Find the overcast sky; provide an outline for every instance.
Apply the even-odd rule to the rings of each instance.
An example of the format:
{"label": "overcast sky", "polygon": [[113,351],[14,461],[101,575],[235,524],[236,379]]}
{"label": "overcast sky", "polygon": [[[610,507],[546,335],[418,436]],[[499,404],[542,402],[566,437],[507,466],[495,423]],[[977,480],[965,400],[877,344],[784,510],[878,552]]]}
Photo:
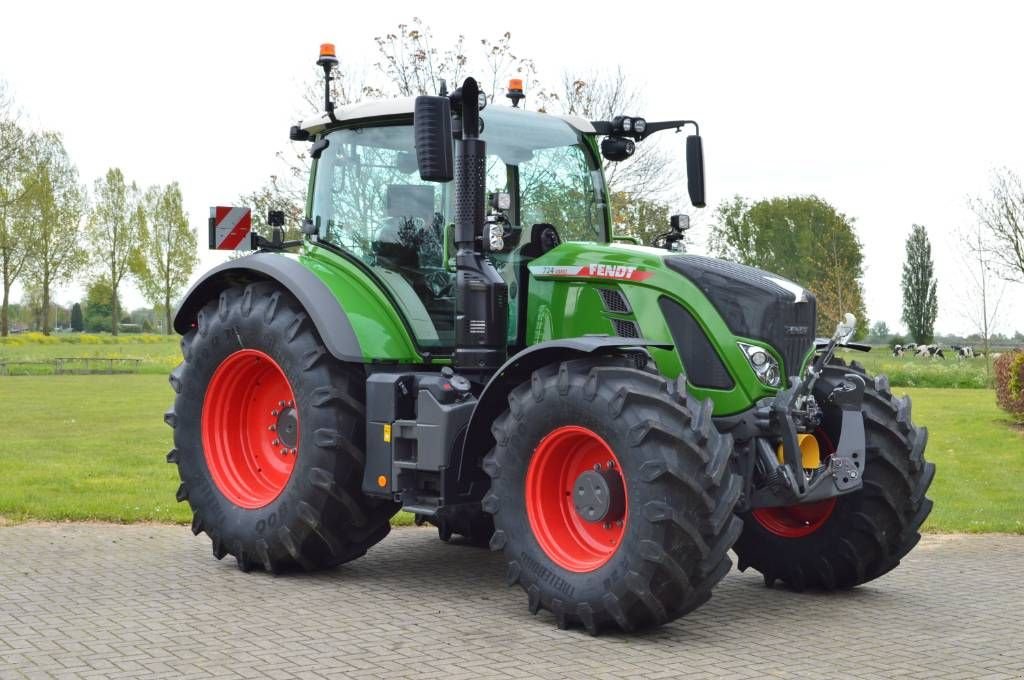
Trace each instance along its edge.
{"label": "overcast sky", "polygon": [[[690,3],[452,3],[450,7],[392,0],[385,3],[71,2],[5,3],[0,14],[0,73],[32,126],[62,131],[70,154],[88,183],[114,165],[142,185],[179,181],[202,245],[209,205],[228,204],[280,169],[273,155],[287,144],[287,128],[303,113],[300,94],[321,41],[337,42],[340,59],[370,71],[375,60],[374,38],[417,15],[425,19],[441,47],[460,32],[474,40],[511,31],[516,52],[535,58],[543,79],[556,83],[564,70],[623,69],[644,91],[644,110],[622,112],[656,118],[697,118],[704,136],[709,204],[739,194],[752,198],[815,193],[854,219],[866,254],[865,283],[869,316],[898,329],[901,305],[899,282],[905,239],[913,222],[925,224],[931,236],[939,281],[939,331],[972,332],[962,285],[964,252],[955,231],[973,222],[965,197],[985,192],[991,169],[1007,165],[1024,174],[1024,97],[1020,51],[1024,3]],[[1024,330],[1024,286],[1006,287],[997,331]],[[63,304],[77,300],[81,291],[70,287],[56,296]],[[130,308],[144,304],[136,291],[125,296]],[[706,230],[698,230],[696,251],[702,251]]]}

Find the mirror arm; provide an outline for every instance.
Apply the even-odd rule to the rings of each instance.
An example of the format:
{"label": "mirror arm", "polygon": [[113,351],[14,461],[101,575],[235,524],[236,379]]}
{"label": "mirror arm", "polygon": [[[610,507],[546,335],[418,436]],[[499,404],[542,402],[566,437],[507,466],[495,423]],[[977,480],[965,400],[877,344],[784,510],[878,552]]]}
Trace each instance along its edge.
{"label": "mirror arm", "polygon": [[634,134],[636,141],[641,141],[652,134],[659,131],[675,128],[676,132],[680,132],[682,127],[689,125],[693,125],[695,129],[695,134],[699,135],[699,126],[697,122],[692,120],[674,120],[676,121],[648,122],[644,133]]}
{"label": "mirror arm", "polygon": [[647,122],[646,128],[643,133],[626,133],[616,132],[614,125],[611,121],[590,121],[597,135],[615,135],[632,138],[636,141],[641,141],[655,132],[674,128],[678,133],[685,125],[693,125],[695,129],[695,133],[699,135],[699,127],[697,122],[692,120],[673,120],[675,121]]}

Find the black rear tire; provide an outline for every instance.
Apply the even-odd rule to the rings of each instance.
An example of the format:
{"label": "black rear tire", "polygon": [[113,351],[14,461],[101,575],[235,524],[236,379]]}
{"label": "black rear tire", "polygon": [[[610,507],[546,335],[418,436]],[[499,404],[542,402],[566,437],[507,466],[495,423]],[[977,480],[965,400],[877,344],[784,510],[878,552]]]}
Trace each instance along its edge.
{"label": "black rear tire", "polygon": [[[183,362],[169,376],[177,397],[164,419],[174,430],[174,447],[166,459],[177,466],[181,482],[177,495],[178,501],[188,501],[193,513],[192,533],[206,532],[212,541],[213,554],[219,559],[230,553],[244,572],[258,567],[274,573],[296,568],[311,570],[334,566],[357,558],[387,535],[397,506],[363,496],[361,489],[364,461],[364,376],[359,368],[339,363],[327,352],[313,324],[295,298],[276,284],[264,282],[227,288],[198,312],[197,326],[182,337]],[[239,507],[215,483],[204,452],[202,432],[203,403],[213,374],[228,357],[242,348],[261,351],[277,362],[294,391],[299,427],[298,447],[292,472],[280,494],[262,508]]]}
{"label": "black rear tire", "polygon": [[[730,471],[731,436],[719,434],[711,420],[712,401],[699,402],[687,396],[684,381],[670,382],[661,376],[637,369],[631,359],[606,357],[573,360],[540,369],[509,395],[509,408],[492,427],[497,444],[483,464],[493,483],[482,505],[495,518],[491,549],[504,551],[508,564],[507,581],[519,584],[528,595],[529,609],[535,614],[541,607],[553,613],[559,628],[581,623],[592,635],[611,625],[628,631],[670,622],[704,603],[731,566],[727,553],[743,526],[732,512],[741,491],[740,479]],[[625,488],[626,512],[621,538],[607,561],[589,571],[569,570],[551,558],[533,531],[527,499],[528,470],[550,434],[567,429],[583,429],[602,438],[618,461]]]}
{"label": "black rear tire", "polygon": [[884,375],[872,379],[856,361],[848,366],[838,358],[826,368],[814,391],[820,402],[849,372],[864,376],[866,384],[863,408],[867,448],[863,489],[858,492],[838,497],[830,516],[819,528],[809,535],[796,538],[784,537],[770,531],[750,512],[742,514],[745,529],[734,547],[741,572],[750,566],[763,574],[768,586],[779,580],[796,590],[815,588],[830,590],[850,588],[877,578],[892,570],[920,539],[919,529],[932,509],[932,502],[925,495],[935,475],[935,466],[924,459],[928,430],[912,424],[910,397],[894,398]]}

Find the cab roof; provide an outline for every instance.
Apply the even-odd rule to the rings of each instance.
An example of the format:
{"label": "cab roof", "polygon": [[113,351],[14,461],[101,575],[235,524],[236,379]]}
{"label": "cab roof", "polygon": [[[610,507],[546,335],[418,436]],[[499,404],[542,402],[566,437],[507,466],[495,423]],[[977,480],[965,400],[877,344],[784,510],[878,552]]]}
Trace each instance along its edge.
{"label": "cab roof", "polygon": [[[349,105],[337,107],[333,117],[340,123],[348,123],[356,121],[401,116],[412,116],[414,109],[415,97],[404,97],[392,99],[371,100]],[[581,133],[595,133],[596,131],[591,122],[577,116],[555,115],[522,110],[521,115],[533,117],[538,116],[553,117],[564,121]],[[314,118],[299,121],[298,127],[311,134],[316,134],[333,124],[328,114],[324,113]],[[512,107],[501,107],[512,112]]]}

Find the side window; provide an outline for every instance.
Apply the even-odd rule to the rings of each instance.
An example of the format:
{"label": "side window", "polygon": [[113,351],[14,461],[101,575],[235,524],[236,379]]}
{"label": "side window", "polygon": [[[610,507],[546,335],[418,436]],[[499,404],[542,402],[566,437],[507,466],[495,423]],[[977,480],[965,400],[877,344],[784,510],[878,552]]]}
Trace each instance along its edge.
{"label": "side window", "polygon": [[372,269],[396,301],[421,346],[449,346],[453,340],[454,316],[454,277],[443,264],[443,243],[448,188],[442,184],[421,181],[418,173],[411,126],[399,125],[360,129],[339,130],[328,134],[329,144],[318,161],[314,192],[314,221],[321,239],[346,250]]}
{"label": "side window", "polygon": [[538,149],[534,151],[532,159],[520,165],[520,185],[523,225],[549,223],[555,226],[564,241],[603,241],[602,233],[604,202],[603,195],[594,179],[585,151],[579,145]]}

